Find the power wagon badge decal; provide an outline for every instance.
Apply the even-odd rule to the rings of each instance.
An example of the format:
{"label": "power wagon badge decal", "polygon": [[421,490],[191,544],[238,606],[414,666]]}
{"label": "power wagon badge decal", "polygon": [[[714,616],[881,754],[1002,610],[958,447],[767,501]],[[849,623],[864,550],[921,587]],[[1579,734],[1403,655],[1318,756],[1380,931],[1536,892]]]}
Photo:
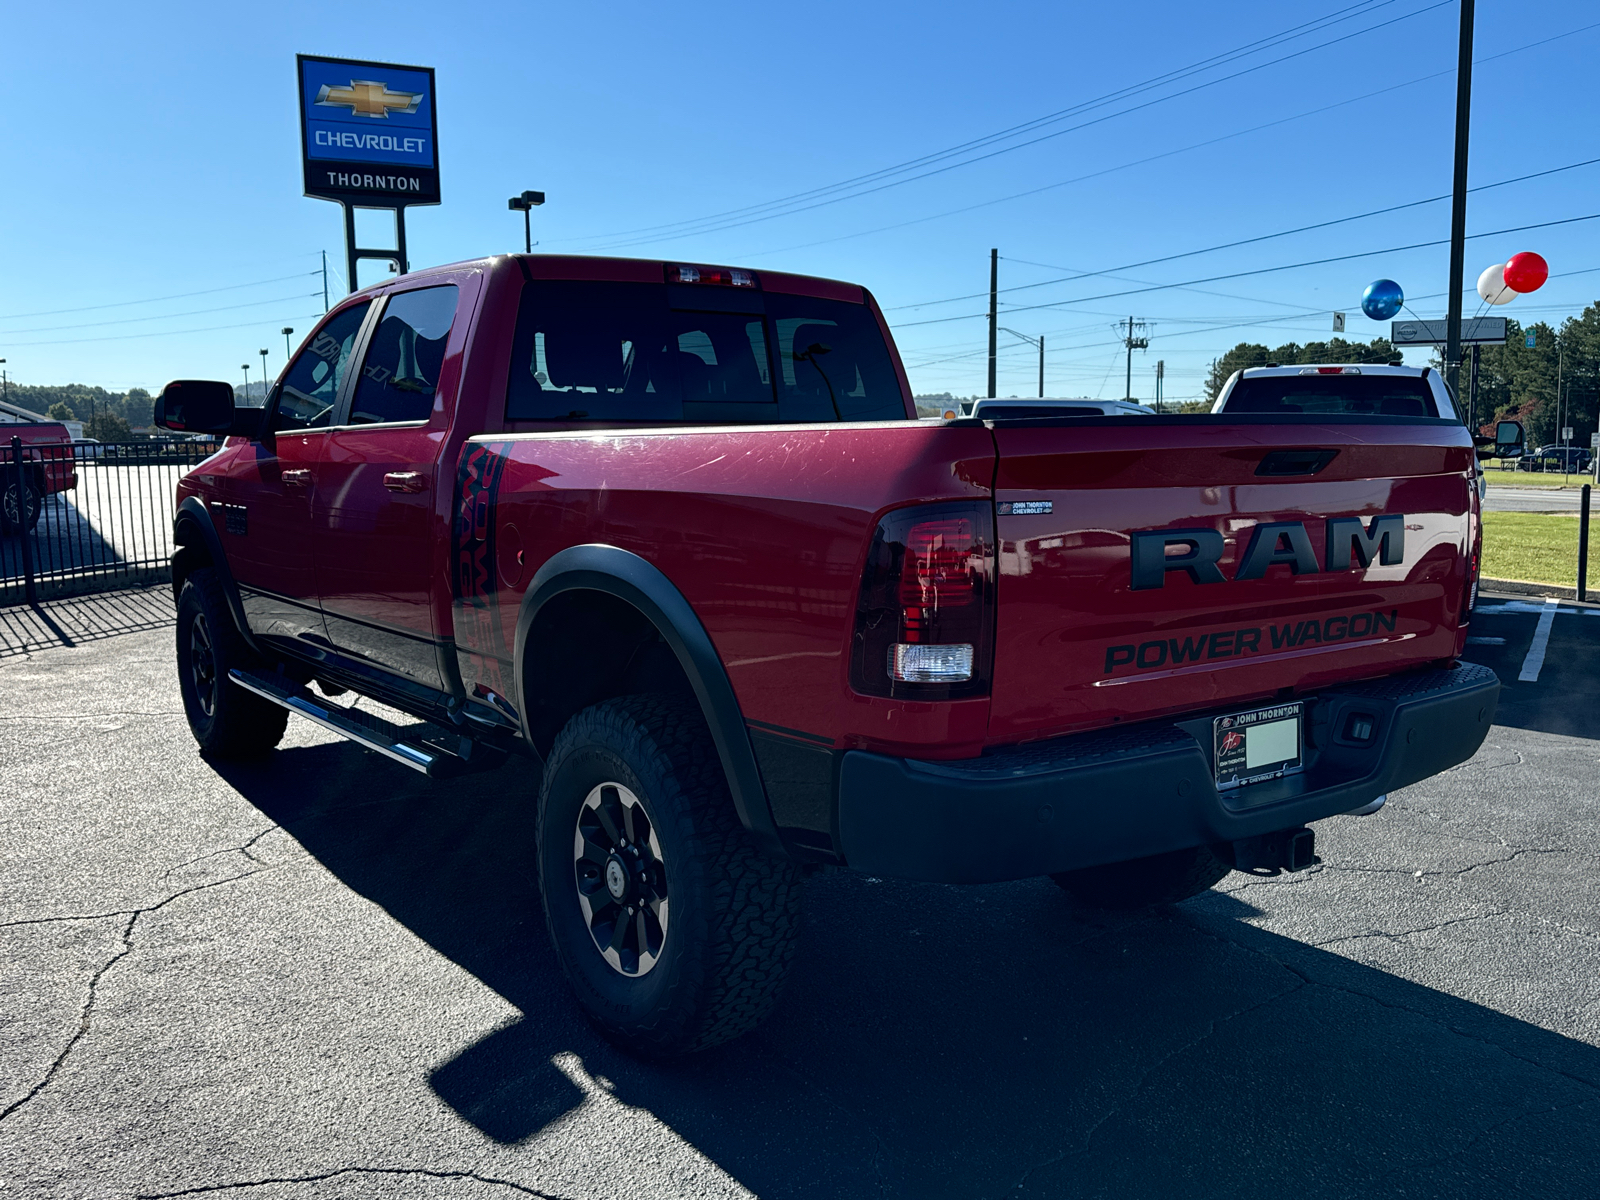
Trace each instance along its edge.
{"label": "power wagon badge decal", "polygon": [[1139,643],[1113,645],[1106,647],[1103,673],[1109,675],[1124,667],[1147,671],[1251,655],[1264,651],[1282,650],[1394,633],[1399,610],[1392,609],[1386,613],[1377,610],[1321,619],[1311,619],[1277,625],[1226,630],[1204,635],[1155,639]]}
{"label": "power wagon badge decal", "polygon": [[492,694],[504,703],[511,693],[510,654],[501,618],[495,540],[497,496],[507,460],[504,445],[468,444],[461,459],[456,485],[457,509],[454,521],[452,550],[455,600],[455,629],[467,693],[483,701]]}

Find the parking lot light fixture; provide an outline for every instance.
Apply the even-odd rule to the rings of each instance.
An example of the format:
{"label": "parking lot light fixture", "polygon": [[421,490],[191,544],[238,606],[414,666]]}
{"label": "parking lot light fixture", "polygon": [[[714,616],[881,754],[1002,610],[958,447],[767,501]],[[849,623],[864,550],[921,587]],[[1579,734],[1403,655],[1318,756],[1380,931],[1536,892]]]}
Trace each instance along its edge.
{"label": "parking lot light fixture", "polygon": [[520,211],[524,214],[525,232],[525,253],[531,253],[531,226],[530,215],[532,207],[544,205],[546,195],[540,191],[526,190],[518,196],[508,199],[508,208],[513,211]]}
{"label": "parking lot light fixture", "polygon": [[249,386],[248,373],[251,365],[247,362],[240,367],[244,373],[244,400],[248,404],[249,392]]}
{"label": "parking lot light fixture", "polygon": [[266,393],[268,375],[267,366],[268,350],[263,348],[258,351],[262,359],[262,378],[264,397]]}
{"label": "parking lot light fixture", "polygon": [[294,332],[293,327],[283,327],[280,333],[285,337],[286,357],[286,363],[291,353],[290,337]]}

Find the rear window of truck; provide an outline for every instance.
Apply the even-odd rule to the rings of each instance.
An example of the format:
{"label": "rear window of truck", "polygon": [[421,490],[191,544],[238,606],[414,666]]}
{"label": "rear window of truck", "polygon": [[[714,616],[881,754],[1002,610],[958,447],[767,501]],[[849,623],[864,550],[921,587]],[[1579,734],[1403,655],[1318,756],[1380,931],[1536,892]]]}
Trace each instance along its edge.
{"label": "rear window of truck", "polygon": [[907,406],[878,322],[865,305],[776,293],[688,289],[660,283],[534,282],[524,288],[513,346],[506,415],[510,421],[577,420],[710,424],[795,423],[907,419]]}
{"label": "rear window of truck", "polygon": [[1432,393],[1425,378],[1413,376],[1370,375],[1309,375],[1241,377],[1225,400],[1221,411],[1227,413],[1289,414],[1293,413],[1438,417]]}

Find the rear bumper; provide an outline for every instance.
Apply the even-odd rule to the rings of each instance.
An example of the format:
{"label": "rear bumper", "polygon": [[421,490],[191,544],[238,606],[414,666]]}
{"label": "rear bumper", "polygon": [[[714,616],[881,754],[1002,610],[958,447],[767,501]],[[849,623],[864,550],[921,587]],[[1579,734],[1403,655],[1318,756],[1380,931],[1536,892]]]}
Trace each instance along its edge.
{"label": "rear bumper", "polygon": [[[970,760],[938,762],[901,759],[859,751],[847,752],[840,765],[838,812],[840,847],[849,866],[876,875],[949,883],[993,882],[1041,875],[1266,834],[1350,811],[1385,793],[1432,776],[1471,757],[1482,743],[1495,713],[1500,681],[1487,667],[1460,664],[1332,689],[1306,697],[1306,769],[1301,774],[1219,793],[1213,783],[1209,743],[1210,713],[1192,720],[1153,723],[1007,748]],[[1376,735],[1363,746],[1338,737],[1354,711],[1376,719]]]}

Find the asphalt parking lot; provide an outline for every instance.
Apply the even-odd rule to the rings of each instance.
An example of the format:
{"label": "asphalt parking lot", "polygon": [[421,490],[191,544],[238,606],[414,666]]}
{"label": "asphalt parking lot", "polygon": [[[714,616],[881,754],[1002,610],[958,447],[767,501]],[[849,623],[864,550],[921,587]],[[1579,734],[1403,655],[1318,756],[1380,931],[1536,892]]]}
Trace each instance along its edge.
{"label": "asphalt parking lot", "polygon": [[1216,891],[1173,909],[1114,919],[1079,909],[1045,880],[970,888],[902,884],[837,872],[812,881],[799,963],[774,1017],[754,1035],[683,1064],[645,1067],[608,1047],[577,1017],[544,936],[531,875],[530,810],[536,782],[524,764],[453,786],[436,785],[294,721],[284,748],[260,765],[215,767],[198,757],[181,715],[172,668],[170,601],[148,593],[0,614],[0,1198],[27,1197],[666,1197],[1594,1196],[1600,1189],[1600,850],[1595,824],[1600,728],[1600,608],[1486,596],[1469,651],[1506,681],[1498,723],[1474,761],[1394,796],[1381,814],[1320,825],[1321,868],[1269,880],[1232,875]]}

